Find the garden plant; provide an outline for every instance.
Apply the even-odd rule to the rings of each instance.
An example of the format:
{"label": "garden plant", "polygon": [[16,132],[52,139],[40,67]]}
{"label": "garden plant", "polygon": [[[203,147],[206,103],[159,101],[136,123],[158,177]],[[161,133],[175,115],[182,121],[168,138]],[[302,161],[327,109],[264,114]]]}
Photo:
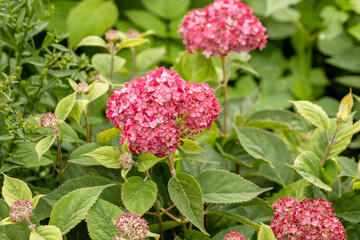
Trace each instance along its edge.
{"label": "garden plant", "polygon": [[225,240],[273,240],[277,239],[360,240],[360,112],[360,3],[356,0],[133,0],[84,0],[80,1],[36,0],[0,0],[0,187],[0,240],[142,240],[146,239]]}

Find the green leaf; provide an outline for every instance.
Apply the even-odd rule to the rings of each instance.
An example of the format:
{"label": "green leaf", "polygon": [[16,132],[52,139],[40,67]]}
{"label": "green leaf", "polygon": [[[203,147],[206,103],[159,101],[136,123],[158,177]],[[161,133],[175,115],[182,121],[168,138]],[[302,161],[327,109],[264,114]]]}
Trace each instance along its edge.
{"label": "green leaf", "polygon": [[46,226],[42,226],[36,227],[35,231],[32,231],[30,234],[30,240],[62,240],[62,235],[60,229],[55,226],[47,225]]}
{"label": "green leaf", "polygon": [[279,10],[284,9],[292,5],[294,5],[301,1],[302,0],[284,0],[280,1],[274,0],[266,0],[266,16],[270,16],[273,13]]}
{"label": "green leaf", "polygon": [[164,47],[159,47],[157,48],[149,48],[142,51],[136,56],[136,65],[140,70],[144,70],[148,68],[152,65],[157,63],[161,60],[163,56],[166,52],[166,48]]}
{"label": "green leaf", "polygon": [[79,142],[79,138],[76,132],[70,125],[65,122],[64,122],[60,125],[59,134],[60,138],[62,141],[69,142]]}
{"label": "green leaf", "polygon": [[214,214],[215,215],[220,215],[222,216],[230,219],[243,224],[249,226],[255,230],[255,231],[259,231],[260,227],[259,224],[256,223],[244,217],[240,216],[236,214],[226,212],[214,211],[207,211],[207,214],[210,215]]}
{"label": "green leaf", "polygon": [[206,58],[205,56],[200,53],[196,52],[191,54],[186,51],[181,53],[175,61],[173,68],[184,80],[199,83],[205,82],[212,86],[218,85],[218,78],[214,67],[212,62],[210,58]]}
{"label": "green leaf", "polygon": [[108,168],[118,169],[122,167],[120,163],[119,162],[119,158],[121,154],[120,150],[114,147],[108,146],[103,146],[105,147],[101,147],[95,150],[90,153],[84,154],[86,156],[90,156],[94,158],[102,165]]}
{"label": "green leaf", "polygon": [[148,39],[142,38],[130,38],[132,39],[127,39],[122,41],[119,45],[119,49],[134,47],[139,46],[137,45],[141,45],[147,42],[149,42]]}
{"label": "green leaf", "polygon": [[152,206],[156,199],[157,193],[157,186],[153,181],[149,180],[144,181],[142,178],[136,176],[128,179],[124,184],[122,188],[122,199],[125,206],[131,213],[135,213],[141,216]]}
{"label": "green leaf", "polygon": [[276,239],[272,230],[268,225],[263,224],[260,226],[260,230],[258,234],[258,238],[256,239],[261,240],[276,240]]}
{"label": "green leaf", "polygon": [[191,231],[185,231],[184,233],[185,239],[190,240],[212,240],[209,237],[202,233],[198,231],[194,230],[189,230]]}
{"label": "green leaf", "polygon": [[93,187],[83,188],[75,190],[64,196],[55,204],[50,216],[49,224],[56,226],[61,230],[62,234],[65,234],[78,224],[81,220],[85,218],[88,211],[94,204],[103,190],[114,184],[110,184],[106,185]]}
{"label": "green leaf", "polygon": [[56,137],[56,135],[50,135],[52,136],[48,136],[39,141],[36,145],[35,148],[38,158],[39,162],[41,158],[46,152],[47,152],[54,142]]}
{"label": "green leaf", "polygon": [[360,89],[360,76],[353,75],[349,75],[347,76],[340,76],[335,78],[335,80],[336,82],[349,87]]}
{"label": "green leaf", "polygon": [[35,209],[41,197],[46,196],[44,195],[39,195],[35,196],[35,197],[31,199],[31,202],[34,208]]}
{"label": "green leaf", "polygon": [[84,165],[100,165],[98,161],[96,161],[96,159],[92,157],[83,155],[84,154],[89,153],[98,148],[102,146],[101,145],[97,143],[87,143],[89,144],[85,144],[77,148],[70,154],[70,159],[67,161],[69,162]]}
{"label": "green leaf", "polygon": [[96,82],[98,83],[95,83],[94,88],[89,94],[85,95],[85,99],[89,100],[89,102],[91,102],[98,98],[108,91],[109,87],[109,85],[105,83],[100,82]]}
{"label": "green leaf", "polygon": [[260,194],[271,189],[272,188],[261,188],[251,182],[246,180],[239,175],[227,171],[219,170],[207,170],[209,171],[202,172],[197,178],[199,184],[203,193],[203,198],[204,202],[211,203],[232,203],[243,202],[248,201],[256,197]]}
{"label": "green leaf", "polygon": [[303,116],[303,117],[314,125],[318,127],[322,128],[326,130],[330,127],[330,120],[329,118],[323,109],[319,106],[307,101],[291,101],[296,107],[301,116]]}
{"label": "green leaf", "polygon": [[163,18],[168,19],[173,19],[181,16],[185,14],[191,2],[190,0],[143,0],[141,1],[143,5],[143,6],[151,12]]}
{"label": "green leaf", "polygon": [[179,148],[186,153],[193,154],[201,153],[205,153],[205,150],[200,147],[197,143],[192,140],[188,139],[181,139],[180,138],[179,143],[180,141]]}
{"label": "green leaf", "polygon": [[[84,176],[82,177],[74,178],[65,182],[65,183],[58,188],[56,189],[52,192],[43,197],[44,200],[52,206],[53,206],[64,196],[75,190],[87,187],[91,187],[100,186],[113,183],[109,180],[101,177],[89,176]],[[112,195],[116,195],[119,196],[119,200],[121,198],[120,194],[112,192]],[[103,193],[107,192],[108,191],[115,187],[108,187],[110,188],[106,189]]]}
{"label": "green leaf", "polygon": [[76,98],[76,94],[75,92],[63,98],[57,105],[55,110],[55,114],[59,119],[64,120],[65,120],[70,113],[75,103]]}
{"label": "green leaf", "polygon": [[308,181],[318,187],[323,189],[327,191],[332,191],[331,187],[330,187],[320,180],[321,176],[321,164],[320,160],[314,153],[307,151],[299,155],[296,159],[294,163],[294,165],[290,166],[294,169],[303,177]]}
{"label": "green leaf", "polygon": [[253,74],[258,77],[259,75],[259,73],[255,71],[255,69],[248,63],[244,61],[238,59],[234,59],[231,61],[234,65],[235,69],[242,69]]}
{"label": "green leaf", "polygon": [[15,224],[18,222],[15,222],[11,221],[10,217],[6,217],[8,218],[4,218],[4,219],[0,221],[0,226],[11,225],[11,224]]}
{"label": "green leaf", "polygon": [[238,139],[243,147],[249,154],[255,158],[265,160],[270,166],[273,171],[276,175],[279,183],[284,187],[292,182],[294,174],[293,170],[292,170],[284,164],[292,164],[294,160],[294,156],[288,148],[285,142],[279,137],[274,134],[264,130],[255,128],[240,128],[236,127],[235,129],[238,137]]}
{"label": "green leaf", "polygon": [[150,153],[141,153],[138,158],[137,161],[137,165],[138,171],[143,172],[144,172],[152,167],[157,163],[167,158],[165,157],[161,158],[157,157],[154,155]]}
{"label": "green leaf", "polygon": [[353,184],[353,190],[360,190],[360,182],[357,182]]}
{"label": "green leaf", "polygon": [[97,135],[97,141],[102,144],[106,144],[107,143],[114,138],[120,135],[121,132],[122,131],[116,128],[112,128],[101,132]]}
{"label": "green leaf", "polygon": [[3,173],[4,177],[4,182],[2,190],[2,195],[5,201],[8,205],[10,208],[16,200],[32,200],[32,194],[29,188],[26,183],[21,180],[14,178],[9,177]]}
{"label": "green leaf", "polygon": [[167,35],[166,31],[166,27],[165,23],[158,18],[148,12],[144,10],[128,10],[124,12],[126,16],[131,22],[140,27],[147,30],[153,30],[157,36],[161,37],[165,37]]}
{"label": "green leaf", "polygon": [[359,48],[358,46],[347,49],[340,53],[331,57],[332,58],[327,59],[326,62],[334,66],[353,72],[360,72],[360,70],[358,67],[360,63],[360,47]]}
{"label": "green leaf", "polygon": [[[91,62],[95,69],[102,73],[104,76],[109,77],[110,75],[112,57],[110,54],[104,53],[97,53],[91,58]],[[125,59],[115,55],[114,58],[114,66],[113,70],[114,72],[118,72],[124,65],[126,61]],[[96,89],[96,85],[94,88]]]}
{"label": "green leaf", "polygon": [[304,194],[306,189],[309,185],[309,182],[305,179],[301,179],[289,185],[285,188],[281,189],[279,192],[273,194],[271,197],[266,199],[270,204],[272,204],[276,201],[282,197],[292,197],[296,199],[297,201],[301,201],[304,197]]}
{"label": "green leaf", "polygon": [[77,48],[83,46],[95,46],[102,47],[107,49],[108,47],[106,43],[101,37],[97,36],[87,36],[80,41],[76,47]]}
{"label": "green leaf", "polygon": [[72,109],[70,113],[70,116],[77,122],[79,126],[81,126],[80,119],[80,118],[82,114],[86,108],[89,102],[89,100],[79,99],[80,100],[76,100]]}
{"label": "green leaf", "polygon": [[338,163],[340,167],[340,172],[339,176],[344,176],[355,177],[358,171],[357,170],[357,163],[352,159],[345,157],[338,157]]}
{"label": "green leaf", "polygon": [[359,191],[348,191],[339,198],[336,202],[336,203],[334,207],[336,212],[336,216],[341,218],[347,221],[358,223],[360,222],[360,195]]}
{"label": "green leaf", "polygon": [[345,96],[341,101],[339,106],[339,110],[336,116],[336,117],[344,122],[345,122],[348,120],[348,116],[350,113],[353,106],[353,99],[351,91],[351,89],[350,88],[350,93]]}
{"label": "green leaf", "polygon": [[185,217],[205,234],[208,235],[204,227],[203,210],[203,206],[202,193],[199,185],[195,179],[191,175],[184,173],[178,173],[176,178],[173,177],[169,180],[168,187],[169,194],[171,198],[175,205],[179,210]]}
{"label": "green leaf", "polygon": [[113,221],[117,219],[123,212],[120,208],[108,202],[101,199],[98,199],[94,205],[91,208],[88,214],[87,223],[89,234],[92,240],[112,240],[117,233],[117,231],[114,225]]}
{"label": "green leaf", "polygon": [[114,2],[109,1],[95,0],[80,1],[76,6],[71,9],[68,16],[66,20],[67,28],[71,34],[69,37],[69,46],[73,47],[79,43],[84,37],[91,35],[103,35],[105,32],[107,30],[113,26],[118,18],[118,11],[116,6]]}

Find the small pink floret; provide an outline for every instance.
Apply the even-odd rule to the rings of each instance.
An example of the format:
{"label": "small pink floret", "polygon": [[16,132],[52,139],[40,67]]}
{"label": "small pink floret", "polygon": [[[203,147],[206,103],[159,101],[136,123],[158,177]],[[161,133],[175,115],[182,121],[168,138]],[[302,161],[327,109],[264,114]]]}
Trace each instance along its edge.
{"label": "small pink floret", "polygon": [[331,211],[335,210],[331,207],[331,203],[323,199],[305,199],[298,203],[294,198],[281,198],[273,204],[274,213],[275,213],[270,225],[277,239],[285,240],[286,239],[296,239],[303,240],[301,239],[321,240],[325,239],[334,240],[341,240],[346,239],[345,229],[336,216],[337,215]]}
{"label": "small pink floret", "polygon": [[230,231],[230,233],[225,236],[224,239],[227,240],[245,240],[245,239],[239,232],[235,231]]}
{"label": "small pink floret", "polygon": [[11,210],[9,214],[11,221],[15,222],[19,222],[23,220],[24,219],[30,218],[33,212],[33,208],[34,210],[32,203],[28,200],[16,200],[11,207]]}
{"label": "small pink floret", "polygon": [[115,236],[114,240],[118,240],[124,238],[130,240],[144,240],[146,237],[149,229],[147,221],[139,216],[139,215],[132,213],[124,213],[119,216],[114,226],[120,234],[121,237],[119,237]]}
{"label": "small pink floret", "polygon": [[221,55],[219,56],[226,56],[230,51],[241,52],[248,52],[257,48],[261,50],[266,46],[268,36],[265,33],[266,29],[259,20],[252,14],[252,10],[245,4],[236,0],[215,0],[214,2],[203,9],[196,9],[190,12],[184,18],[179,28],[179,33],[182,38],[187,50],[191,53],[200,51],[206,57]]}

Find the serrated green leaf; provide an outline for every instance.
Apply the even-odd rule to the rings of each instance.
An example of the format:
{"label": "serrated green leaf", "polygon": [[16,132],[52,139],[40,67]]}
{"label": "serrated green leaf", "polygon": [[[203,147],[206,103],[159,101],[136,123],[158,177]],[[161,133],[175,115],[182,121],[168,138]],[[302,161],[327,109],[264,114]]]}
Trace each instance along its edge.
{"label": "serrated green leaf", "polygon": [[114,225],[113,221],[117,219],[123,212],[120,208],[108,202],[101,199],[98,199],[94,205],[91,208],[88,214],[87,223],[89,234],[92,240],[112,240],[117,233],[117,231]]}
{"label": "serrated green leaf", "polygon": [[260,227],[259,233],[258,234],[258,238],[256,239],[261,240],[276,240],[276,239],[272,230],[270,227],[264,224],[263,223]]}
{"label": "serrated green leaf", "polygon": [[157,187],[154,182],[150,180],[145,181],[141,178],[136,176],[128,179],[124,184],[122,188],[122,199],[125,206],[130,212],[135,213],[141,216],[152,206],[156,199],[157,193]]}
{"label": "serrated green leaf", "polygon": [[106,49],[108,48],[107,44],[106,43],[101,37],[92,35],[84,38],[80,41],[76,47],[77,48],[83,46],[95,46],[102,47]]}
{"label": "serrated green leaf", "polygon": [[179,143],[180,141],[179,148],[186,153],[193,154],[201,153],[205,153],[205,150],[200,147],[197,143],[192,140],[188,139],[181,139],[180,138]]}
{"label": "serrated green leaf", "polygon": [[338,163],[340,167],[340,172],[339,176],[344,176],[355,177],[357,173],[357,164],[354,159],[352,159],[345,157],[338,157]]}
{"label": "serrated green leaf", "polygon": [[345,96],[341,101],[339,106],[339,110],[336,116],[336,117],[344,122],[346,122],[353,106],[353,99],[352,94],[350,89],[350,93]]}
{"label": "serrated green leaf", "polygon": [[65,122],[63,122],[60,127],[59,131],[59,135],[61,140],[67,142],[79,142],[79,138],[76,132],[70,125]]}
{"label": "serrated green leaf", "polygon": [[309,184],[309,183],[307,180],[303,179],[301,179],[289,185],[285,188],[281,189],[279,192],[275,193],[271,197],[266,199],[270,204],[272,204],[276,201],[282,197],[292,197],[296,199],[297,201],[301,201],[304,197],[304,193]]}
{"label": "serrated green leaf", "polygon": [[107,185],[93,187],[83,188],[75,190],[64,196],[55,204],[50,216],[49,224],[56,226],[61,230],[62,234],[66,234],[68,232],[74,227],[83,219],[84,219],[88,211],[94,204],[103,190],[108,187],[114,184],[109,184]]}
{"label": "serrated green leaf", "polygon": [[319,106],[310,102],[306,101],[291,101],[295,106],[297,110],[300,114],[303,117],[314,125],[321,128],[327,130],[330,126],[330,120],[328,116],[324,110]]}
{"label": "serrated green leaf", "polygon": [[107,92],[109,88],[109,85],[105,83],[100,82],[96,82],[98,83],[95,83],[94,88],[89,94],[85,95],[85,99],[89,100],[89,102],[91,102],[98,98]]}
{"label": "serrated green leaf", "polygon": [[127,39],[123,41],[119,44],[119,49],[133,47],[143,44],[150,41],[147,40],[149,39],[139,38],[133,38],[131,39]]}
{"label": "serrated green leaf", "polygon": [[[67,181],[57,189],[43,197],[43,199],[47,202],[52,206],[53,206],[64,196],[77,189],[88,187],[100,186],[113,183],[109,180],[104,178],[92,176],[85,176],[83,177],[75,178]],[[105,192],[112,188],[113,187],[110,188],[105,190]],[[115,192],[111,194],[115,195]]]}
{"label": "serrated green leaf", "polygon": [[294,174],[293,170],[286,166],[285,164],[292,164],[294,160],[294,156],[288,148],[285,142],[279,137],[267,131],[261,129],[253,128],[240,128],[236,127],[235,129],[239,140],[241,144],[248,153],[255,158],[265,160],[270,166],[273,171],[277,176],[278,180],[284,187],[292,182]]}
{"label": "serrated green leaf", "polygon": [[70,116],[77,122],[79,126],[81,126],[80,119],[81,116],[86,107],[89,102],[89,100],[79,99],[81,100],[76,100],[72,109],[70,113]]}
{"label": "serrated green leaf", "polygon": [[35,196],[35,197],[31,199],[31,202],[34,208],[35,209],[41,197],[46,196],[44,195],[39,195]]}
{"label": "serrated green leaf", "polygon": [[209,170],[204,172],[203,172],[196,178],[201,187],[203,194],[203,198],[204,202],[213,203],[232,203],[243,202],[248,201],[256,197],[260,194],[271,189],[272,188],[261,188],[251,182],[246,180],[239,175],[227,171],[219,170]]}
{"label": "serrated green leaf", "polygon": [[[91,62],[95,69],[102,73],[105,77],[109,77],[110,75],[111,65],[111,61],[112,57],[111,54],[103,53],[97,53],[91,58]],[[118,72],[124,65],[126,61],[125,59],[115,55],[114,58],[113,72]]]}
{"label": "serrated green leaf", "polygon": [[106,144],[107,143],[114,138],[120,135],[121,132],[122,131],[116,128],[112,128],[101,132],[97,135],[97,141],[102,144]]}
{"label": "serrated green leaf", "polygon": [[143,172],[149,169],[155,165],[157,163],[167,158],[165,157],[161,158],[157,157],[154,155],[150,153],[141,153],[138,158],[137,161],[137,167],[140,172]]}
{"label": "serrated green leaf", "polygon": [[62,235],[60,229],[55,226],[47,225],[46,226],[42,226],[36,227],[35,231],[32,231],[30,234],[30,240],[62,240]]}
{"label": "serrated green leaf", "polygon": [[0,221],[0,226],[11,225],[11,224],[15,224],[18,222],[15,222],[11,221],[10,217],[6,217],[8,218],[4,218],[4,219]]}
{"label": "serrated green leaf", "polygon": [[89,35],[103,35],[105,31],[111,28],[115,23],[118,18],[118,10],[115,3],[110,1],[94,0],[80,1],[75,7],[71,8],[66,20],[67,30],[71,33],[69,37],[69,46],[73,47],[79,43],[83,38]]}
{"label": "serrated green leaf", "polygon": [[89,153],[83,155],[88,156],[90,156],[94,158],[102,165],[108,168],[112,168],[117,169],[122,167],[119,161],[119,158],[121,154],[121,151],[118,149],[114,147],[108,146],[104,146],[106,147],[101,147]]}
{"label": "serrated green leaf", "polygon": [[296,159],[294,163],[294,165],[290,166],[294,169],[303,177],[308,181],[318,187],[323,189],[327,191],[331,191],[332,189],[321,180],[320,181],[321,175],[321,162],[319,158],[314,154],[312,152],[306,151],[299,155]]}
{"label": "serrated green leaf", "polygon": [[185,239],[190,240],[212,240],[209,237],[202,233],[198,231],[194,230],[189,230],[191,231],[185,231],[184,233]]}
{"label": "serrated green leaf", "polygon": [[2,189],[2,195],[5,201],[8,205],[10,208],[16,200],[27,200],[31,201],[32,197],[32,194],[29,188],[26,183],[21,180],[15,178],[9,177],[3,173],[4,177],[4,183]]}
{"label": "serrated green leaf", "polygon": [[48,136],[39,141],[36,145],[35,148],[36,154],[37,152],[38,159],[40,162],[41,157],[47,152],[52,145],[55,140],[56,136],[54,135],[50,135],[52,136]]}
{"label": "serrated green leaf", "polygon": [[57,105],[55,110],[55,114],[59,119],[64,120],[65,120],[70,113],[75,103],[76,98],[76,94],[75,92],[67,96],[60,100],[60,101]]}
{"label": "serrated green leaf", "polygon": [[351,222],[360,223],[360,195],[359,191],[349,191],[344,194],[337,200],[335,205],[334,208],[336,212],[336,216]]}
{"label": "serrated green leaf", "polygon": [[203,210],[203,206],[202,193],[199,185],[195,179],[191,175],[184,173],[177,173],[177,180],[173,177],[169,180],[168,187],[169,194],[171,198],[175,205],[179,210],[185,217],[205,234],[208,235],[204,227]]}
{"label": "serrated green leaf", "polygon": [[101,145],[97,143],[87,143],[89,144],[85,144],[77,148],[70,154],[70,159],[67,161],[69,162],[77,164],[86,165],[100,165],[100,163],[94,158],[89,156],[85,156],[84,154],[89,153],[98,148],[102,146]]}

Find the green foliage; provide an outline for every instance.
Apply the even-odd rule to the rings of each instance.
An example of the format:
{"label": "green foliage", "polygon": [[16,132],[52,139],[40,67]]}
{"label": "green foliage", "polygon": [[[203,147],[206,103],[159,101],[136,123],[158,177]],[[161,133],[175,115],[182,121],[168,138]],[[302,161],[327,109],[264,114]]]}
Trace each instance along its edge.
{"label": "green foliage", "polygon": [[330,119],[322,108],[318,106],[307,101],[294,101],[293,103],[296,107],[297,110],[300,114],[302,116],[307,120],[316,126],[320,128],[327,129],[330,127]]}
{"label": "green foliage", "polygon": [[121,130],[115,128],[111,128],[111,129],[106,130],[98,134],[96,139],[97,139],[98,142],[102,144],[106,144],[107,143],[114,138],[120,135],[121,131]]}
{"label": "green foliage", "polygon": [[51,135],[44,138],[40,141],[37,143],[35,149],[38,157],[39,163],[41,158],[41,157],[47,152],[54,142],[56,137],[56,135]]}
{"label": "green foliage", "polygon": [[87,224],[89,232],[91,239],[96,240],[105,240],[107,239],[112,240],[117,232],[113,222],[124,212],[120,208],[108,202],[101,199],[98,199],[94,205],[90,208],[87,218]]}
{"label": "green foliage", "polygon": [[35,229],[35,231],[32,231],[30,234],[30,240],[60,240],[62,239],[62,235],[60,229],[59,229],[55,226],[47,225],[49,226],[40,226]]}
{"label": "green foliage", "polygon": [[165,159],[167,157],[161,158],[157,157],[154,155],[150,153],[143,153],[141,154],[140,154],[137,160],[137,167],[140,172],[142,172],[146,171],[152,167],[157,163]]}
{"label": "green foliage", "polygon": [[9,177],[4,174],[4,183],[2,189],[2,195],[5,201],[8,205],[10,208],[16,200],[31,200],[32,198],[32,194],[26,183],[18,179],[13,178]]}
{"label": "green foliage", "polygon": [[65,97],[60,101],[56,107],[55,112],[55,114],[59,119],[64,120],[65,120],[70,113],[75,103],[76,97],[76,93],[73,93],[66,97]]}
{"label": "green foliage", "polygon": [[89,210],[95,203],[99,196],[103,190],[112,185],[102,185],[104,186],[90,187],[86,188],[82,188],[75,190],[64,196],[55,204],[50,216],[49,224],[58,227],[61,231],[62,234],[66,234],[68,232],[74,227],[83,219],[84,219]]}
{"label": "green foliage", "polygon": [[179,149],[180,149],[184,152],[190,154],[204,153],[205,151],[205,150],[201,148],[201,147],[197,145],[197,143],[191,140],[187,139],[180,139],[180,144]]}
{"label": "green foliage", "polygon": [[149,180],[144,181],[141,177],[130,177],[124,184],[122,188],[122,199],[125,206],[130,212],[135,213],[141,216],[151,207],[156,199],[157,193],[157,186],[153,181]]}
{"label": "green foliage", "polygon": [[112,168],[117,169],[122,167],[120,163],[119,162],[119,158],[121,154],[120,150],[114,147],[106,146],[105,147],[101,147],[89,153],[88,153],[84,155],[92,157],[94,158],[102,165],[108,168]]}
{"label": "green foliage", "polygon": [[171,178],[168,184],[168,190],[171,198],[175,205],[184,216],[204,233],[208,235],[203,225],[204,224],[203,215],[203,205],[202,192],[199,185],[195,179],[191,175],[184,173],[179,173],[176,177]]}
{"label": "green foliage", "polygon": [[260,229],[258,235],[258,240],[275,240],[275,237],[273,232],[270,227],[264,224],[263,223],[260,227]]}

